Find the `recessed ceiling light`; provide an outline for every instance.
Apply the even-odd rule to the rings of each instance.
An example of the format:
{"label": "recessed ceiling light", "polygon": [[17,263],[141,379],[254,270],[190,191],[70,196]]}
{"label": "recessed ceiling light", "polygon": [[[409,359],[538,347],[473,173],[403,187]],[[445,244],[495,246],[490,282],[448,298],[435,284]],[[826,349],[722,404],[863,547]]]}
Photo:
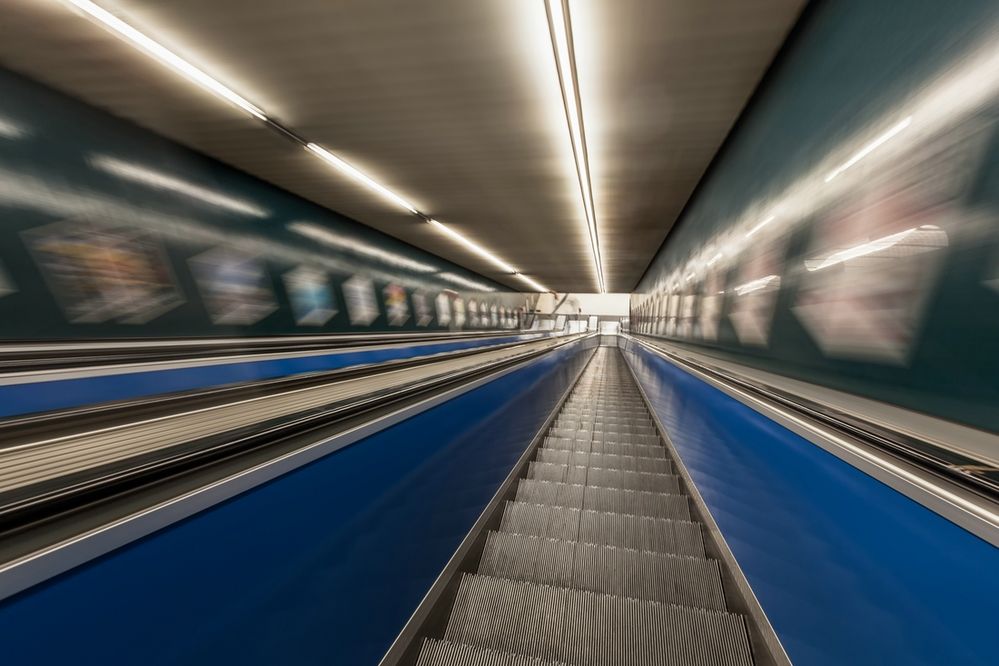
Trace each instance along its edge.
{"label": "recessed ceiling light", "polygon": [[577,81],[571,21],[567,0],[547,0],[546,4],[550,31],[556,67],[562,91],[562,95],[583,205],[583,210],[593,257],[599,292],[606,293],[599,239],[596,225],[582,112]]}

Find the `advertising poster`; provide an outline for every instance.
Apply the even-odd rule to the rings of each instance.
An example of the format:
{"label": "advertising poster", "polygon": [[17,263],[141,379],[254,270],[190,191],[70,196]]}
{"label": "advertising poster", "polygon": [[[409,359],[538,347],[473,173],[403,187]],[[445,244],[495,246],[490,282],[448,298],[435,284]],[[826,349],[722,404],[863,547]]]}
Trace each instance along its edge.
{"label": "advertising poster", "polygon": [[403,326],[409,318],[409,308],[405,290],[402,286],[394,284],[389,284],[383,290],[383,294],[386,310],[388,323],[393,326]]}
{"label": "advertising poster", "polygon": [[235,250],[221,247],[207,251],[189,260],[189,264],[198,285],[205,306],[213,323],[235,325],[252,325],[278,309],[271,287],[270,280],[263,263],[258,257]]}
{"label": "advertising poster", "polygon": [[449,326],[452,318],[451,313],[451,300],[446,292],[440,292],[435,299],[435,306],[437,314],[437,318],[440,325],[444,327]]}
{"label": "advertising poster", "polygon": [[357,326],[369,326],[379,315],[379,310],[377,305],[374,285],[370,279],[361,275],[356,275],[344,282],[343,289],[346,307],[351,324]]}
{"label": "advertising poster", "polygon": [[427,327],[433,320],[433,316],[430,309],[426,294],[422,292],[415,292],[411,295],[416,325],[420,327]]}
{"label": "advertising poster", "polygon": [[158,241],[147,233],[122,227],[97,224],[89,221],[71,220],[38,228],[23,233],[23,237],[52,294],[71,323],[98,323],[110,321],[128,324],[143,324],[183,303],[169,265]]}
{"label": "advertising poster", "polygon": [[460,329],[464,327],[466,320],[466,315],[465,304],[462,298],[458,297],[455,297],[453,302],[454,322],[454,327]]}
{"label": "advertising poster", "polygon": [[302,266],[284,274],[283,278],[295,319],[297,324],[305,326],[322,326],[338,313],[332,291],[330,287],[328,274],[318,269]]}

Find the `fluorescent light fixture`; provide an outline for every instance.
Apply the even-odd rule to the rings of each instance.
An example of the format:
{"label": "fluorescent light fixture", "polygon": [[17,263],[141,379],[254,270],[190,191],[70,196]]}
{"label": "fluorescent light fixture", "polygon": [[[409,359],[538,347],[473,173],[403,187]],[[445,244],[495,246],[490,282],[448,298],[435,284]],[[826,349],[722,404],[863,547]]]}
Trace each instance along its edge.
{"label": "fluorescent light fixture", "polygon": [[901,132],[911,124],[912,116],[909,116],[869,143],[856,153],[848,160],[831,172],[824,180],[828,183],[839,175],[853,166],[869,154]]}
{"label": "fluorescent light fixture", "polygon": [[420,214],[415,206],[391,190],[371,178],[342,159],[315,143],[308,143],[305,148],[351,178],[396,204],[414,214]]}
{"label": "fluorescent light fixture", "polygon": [[432,227],[451,238],[470,250],[475,254],[487,260],[505,273],[513,275],[527,284],[533,289],[539,292],[546,292],[550,290],[528,277],[524,275],[494,255],[456,231],[433,219],[429,219],[428,222]]}
{"label": "fluorescent light fixture", "polygon": [[582,114],[577,82],[573,48],[571,21],[566,0],[547,0],[547,6],[550,31],[555,57],[556,66],[561,87],[567,122],[575,160],[575,166],[581,193],[588,234],[600,293],[606,293],[599,240],[596,224]]}
{"label": "fluorescent light fixture", "polygon": [[479,282],[465,278],[459,275],[453,273],[445,272],[437,275],[438,278],[452,283],[457,284],[481,291],[493,292],[495,289],[489,286]]}
{"label": "fluorescent light fixture", "polygon": [[226,86],[144,34],[140,32],[111,13],[89,0],[62,0],[62,2],[77,8],[136,47],[195,83],[264,122],[269,119],[262,110]]}
{"label": "fluorescent light fixture", "polygon": [[459,233],[435,220],[431,219],[428,221],[431,226],[458,242],[475,254],[485,259],[497,267],[505,273],[512,274],[518,273],[514,268],[480,246]]}
{"label": "fluorescent light fixture", "polygon": [[748,238],[756,233],[773,221],[776,217],[775,215],[771,215],[756,225],[748,232],[747,231],[746,237]]}
{"label": "fluorescent light fixture", "polygon": [[690,282],[688,281],[692,281],[695,277],[695,273],[692,272],[686,276],[685,281]]}
{"label": "fluorescent light fixture", "polygon": [[359,240],[338,234],[322,226],[308,222],[296,221],[286,226],[292,232],[337,249],[344,250],[370,257],[390,266],[422,273],[431,273],[440,270],[435,266],[414,260],[401,255],[377,248]]}
{"label": "fluorescent light fixture", "polygon": [[269,211],[249,201],[229,196],[202,186],[141,165],[124,161],[105,155],[93,155],[88,161],[93,167],[120,178],[148,185],[154,188],[172,191],[214,206],[253,217],[264,218],[270,215]]}
{"label": "fluorescent light fixture", "polygon": [[723,253],[716,253],[711,259],[707,261],[706,266],[710,267],[714,265],[718,261],[723,258]]}
{"label": "fluorescent light fixture", "polygon": [[517,272],[514,277],[516,277],[528,285],[537,292],[549,292],[552,291],[537,282],[526,276],[521,273]]}

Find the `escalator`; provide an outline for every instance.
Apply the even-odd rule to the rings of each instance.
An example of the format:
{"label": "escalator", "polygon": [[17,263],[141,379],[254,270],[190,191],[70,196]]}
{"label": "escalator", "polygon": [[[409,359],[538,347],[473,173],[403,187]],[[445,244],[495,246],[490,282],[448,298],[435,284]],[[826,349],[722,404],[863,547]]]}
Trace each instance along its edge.
{"label": "escalator", "polygon": [[501,508],[502,516],[487,534],[477,565],[462,573],[442,630],[425,634],[416,660],[417,666],[626,665],[669,664],[716,666],[754,664],[750,622],[734,609],[732,585],[720,561],[711,557],[711,542],[682,481],[618,349],[603,347],[598,349],[549,429],[514,494]]}

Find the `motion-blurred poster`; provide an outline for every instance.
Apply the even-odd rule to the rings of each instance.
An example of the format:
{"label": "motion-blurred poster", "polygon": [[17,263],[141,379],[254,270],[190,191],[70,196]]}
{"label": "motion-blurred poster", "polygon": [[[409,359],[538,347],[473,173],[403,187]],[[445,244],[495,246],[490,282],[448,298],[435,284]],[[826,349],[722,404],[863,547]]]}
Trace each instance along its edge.
{"label": "motion-blurred poster", "polygon": [[435,299],[435,305],[438,321],[441,326],[448,326],[451,322],[452,318],[451,309],[451,300],[447,292],[440,292]]}
{"label": "motion-blurred poster", "polygon": [[71,323],[100,323],[110,321],[127,324],[143,324],[183,303],[162,248],[155,238],[142,231],[79,220],[69,220],[27,231],[22,235],[50,290]]}
{"label": "motion-blurred poster", "polygon": [[781,276],[787,243],[784,236],[764,236],[747,249],[749,256],[743,263],[738,273],[737,283],[732,289],[733,305],[729,316],[741,344],[764,346],[769,344],[771,328],[781,284]]}
{"label": "motion-blurred poster", "polygon": [[357,326],[369,326],[380,315],[376,299],[375,288],[371,279],[361,275],[355,275],[343,283],[343,291],[348,314],[351,324]]}
{"label": "motion-blurred poster", "polygon": [[383,290],[384,301],[389,324],[393,326],[403,326],[409,318],[409,309],[406,292],[402,286],[395,284],[389,284]]}
{"label": "motion-blurred poster", "polygon": [[213,323],[218,324],[249,325],[258,322],[277,308],[269,278],[262,261],[258,257],[228,248],[215,248],[189,259],[189,264],[199,288],[205,306]]}
{"label": "motion-blurred poster", "polygon": [[807,258],[793,311],[826,355],[845,358],[882,360],[900,363],[906,360],[916,333],[918,321],[939,268],[942,254],[938,251],[948,246],[948,235],[936,222],[947,212],[926,205],[915,192],[899,192],[892,195],[873,194],[870,199],[841,206],[829,211],[819,223]]}
{"label": "motion-blurred poster", "polygon": [[296,323],[305,326],[322,326],[338,313],[332,291],[329,284],[329,276],[325,271],[303,266],[283,274],[284,282],[291,304]]}
{"label": "motion-blurred poster", "polygon": [[434,320],[426,294],[417,290],[411,296],[415,318],[416,325],[420,327],[426,327]]}

